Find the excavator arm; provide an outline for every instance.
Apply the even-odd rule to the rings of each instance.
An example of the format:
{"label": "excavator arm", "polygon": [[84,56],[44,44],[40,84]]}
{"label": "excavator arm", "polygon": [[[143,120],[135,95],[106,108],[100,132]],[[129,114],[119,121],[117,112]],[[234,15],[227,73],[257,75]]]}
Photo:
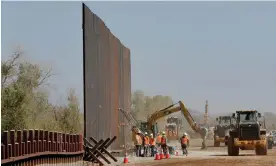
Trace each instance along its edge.
{"label": "excavator arm", "polygon": [[188,110],[185,106],[183,102],[179,101],[179,105],[181,106],[179,106],[184,116],[191,127],[195,132],[199,133],[201,137],[204,141],[205,144],[205,140],[208,134],[208,129],[205,127],[200,127],[193,118]]}
{"label": "excavator arm", "polygon": [[[154,122],[161,118],[165,116],[167,116],[173,113],[180,111],[182,112],[185,118],[193,130],[200,135],[203,140],[202,144],[202,148],[205,148],[205,141],[207,137],[208,133],[208,129],[204,127],[200,127],[195,121],[188,110],[185,106],[183,102],[180,101],[167,107],[161,110],[154,113],[150,116],[149,117],[147,121],[148,123],[148,128],[150,131],[153,127]],[[176,107],[174,106],[178,104],[180,105]]]}
{"label": "excavator arm", "polygon": [[161,110],[155,112],[148,117],[147,121],[148,125],[147,124],[148,130],[152,130],[154,123],[159,119],[169,115],[176,112],[180,111],[180,108],[179,107],[171,108],[173,107],[178,103],[174,103],[176,104],[173,104]]}

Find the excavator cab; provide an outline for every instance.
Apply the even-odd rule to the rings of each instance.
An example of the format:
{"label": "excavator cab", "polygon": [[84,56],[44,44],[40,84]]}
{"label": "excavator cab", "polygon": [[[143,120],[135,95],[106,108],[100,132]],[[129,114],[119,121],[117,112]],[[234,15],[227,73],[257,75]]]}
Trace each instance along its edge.
{"label": "excavator cab", "polygon": [[156,122],[153,126],[152,133],[153,131],[153,136],[156,137],[159,131],[157,123]]}
{"label": "excavator cab", "polygon": [[143,133],[148,132],[149,132],[147,127],[148,125],[148,123],[146,122],[140,121],[138,122],[139,124],[138,125],[140,129]]}
{"label": "excavator cab", "polygon": [[152,125],[152,129],[150,131],[148,127],[148,122],[141,121],[137,123],[139,123],[139,125],[138,125],[140,129],[143,133],[147,132],[148,133],[153,133],[153,136],[156,137],[158,132],[158,128],[157,123],[155,123]]}

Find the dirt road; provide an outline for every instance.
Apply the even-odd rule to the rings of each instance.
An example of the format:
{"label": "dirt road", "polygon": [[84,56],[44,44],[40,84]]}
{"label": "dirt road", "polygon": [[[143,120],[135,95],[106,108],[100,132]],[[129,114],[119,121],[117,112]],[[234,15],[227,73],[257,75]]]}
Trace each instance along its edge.
{"label": "dirt road", "polygon": [[184,165],[191,166],[231,166],[270,166],[276,166],[276,148],[269,150],[267,156],[256,156],[254,151],[240,151],[240,156],[233,157],[227,155],[227,148],[223,145],[220,147],[212,147],[212,143],[211,139],[207,144],[210,146],[205,150],[200,150],[200,140],[191,140],[191,145],[194,146],[189,148],[189,156],[173,156],[169,159],[165,159],[156,161],[152,158],[145,158],[135,159],[135,161],[130,161],[129,165],[144,166],[144,165],[151,166],[170,166],[168,165],[176,166],[180,166]]}

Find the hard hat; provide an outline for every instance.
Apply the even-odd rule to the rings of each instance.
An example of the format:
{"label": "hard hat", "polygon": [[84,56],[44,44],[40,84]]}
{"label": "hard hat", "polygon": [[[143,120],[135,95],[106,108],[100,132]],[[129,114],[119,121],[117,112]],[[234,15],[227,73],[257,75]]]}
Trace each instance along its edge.
{"label": "hard hat", "polygon": [[152,132],[150,135],[153,136]]}
{"label": "hard hat", "polygon": [[187,133],[186,132],[182,135],[187,136]]}
{"label": "hard hat", "polygon": [[146,135],[149,133],[145,132],[145,136]]}
{"label": "hard hat", "polygon": [[162,135],[165,135],[165,131],[164,132],[163,130]]}

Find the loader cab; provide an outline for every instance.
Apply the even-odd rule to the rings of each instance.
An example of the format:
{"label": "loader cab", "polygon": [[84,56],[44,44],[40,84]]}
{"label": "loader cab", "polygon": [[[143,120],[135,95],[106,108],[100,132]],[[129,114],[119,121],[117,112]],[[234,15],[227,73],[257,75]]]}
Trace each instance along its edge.
{"label": "loader cab", "polygon": [[231,116],[218,116],[220,117],[216,118],[217,123],[214,129],[215,137],[217,136],[222,138],[223,137],[227,136],[228,135],[231,123]]}
{"label": "loader cab", "polygon": [[170,123],[174,123],[178,124],[179,118],[177,117],[170,117],[168,118],[167,119],[167,123],[169,124]]}
{"label": "loader cab", "polygon": [[165,125],[166,130],[171,131],[176,130],[177,129],[177,125],[174,123],[170,123]]}
{"label": "loader cab", "polygon": [[245,123],[255,123],[253,122],[257,123],[258,119],[259,118],[263,117],[261,115],[261,113],[259,113],[255,110],[245,111],[241,110],[243,111],[236,111],[236,113],[233,113],[232,118],[237,120],[235,121],[240,124]]}
{"label": "loader cab", "polygon": [[237,135],[240,139],[241,140],[256,140],[260,139],[260,128],[261,124],[258,122],[258,118],[262,117],[260,116],[262,115],[255,110],[239,110],[241,111],[236,111],[236,113],[233,113],[232,118],[235,118],[236,120],[236,129],[235,129],[238,135]]}
{"label": "loader cab", "polygon": [[230,125],[232,120],[230,116],[218,116],[220,117],[216,118],[216,120],[219,126],[220,125]]}

